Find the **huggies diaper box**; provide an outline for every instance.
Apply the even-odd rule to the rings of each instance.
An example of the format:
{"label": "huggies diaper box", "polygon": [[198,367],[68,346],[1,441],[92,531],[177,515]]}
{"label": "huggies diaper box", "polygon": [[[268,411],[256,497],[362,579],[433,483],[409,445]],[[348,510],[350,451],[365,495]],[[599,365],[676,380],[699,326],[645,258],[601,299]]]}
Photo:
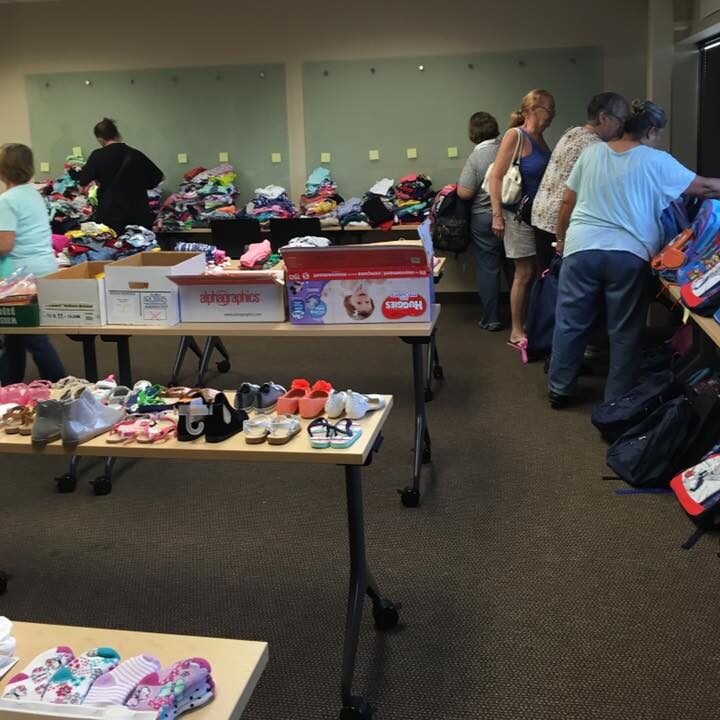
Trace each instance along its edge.
{"label": "huggies diaper box", "polygon": [[346,246],[334,246],[323,248],[297,247],[281,249],[287,272],[288,315],[292,324],[359,324],[417,322],[427,322],[431,320],[434,294],[431,260],[420,242],[396,242]]}

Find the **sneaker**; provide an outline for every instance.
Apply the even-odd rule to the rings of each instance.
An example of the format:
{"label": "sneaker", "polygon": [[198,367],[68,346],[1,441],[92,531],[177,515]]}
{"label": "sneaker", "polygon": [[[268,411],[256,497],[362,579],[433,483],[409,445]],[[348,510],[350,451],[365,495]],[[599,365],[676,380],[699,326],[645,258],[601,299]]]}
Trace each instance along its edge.
{"label": "sneaker", "polygon": [[481,320],[478,323],[479,328],[491,332],[497,332],[503,329],[502,323],[496,322],[487,323]]}
{"label": "sneaker", "polygon": [[284,396],[287,392],[286,388],[273,382],[266,382],[259,388],[257,408],[259,412],[271,412],[277,407],[277,403],[280,397]]}
{"label": "sneaker", "polygon": [[260,385],[244,382],[246,383],[242,383],[235,395],[234,403],[235,409],[246,411],[257,408],[259,399],[258,396],[260,389]]}
{"label": "sneaker", "polygon": [[365,395],[348,390],[345,410],[347,419],[355,420],[363,418],[368,412],[384,408],[385,406],[385,399],[380,395]]}
{"label": "sneaker", "polygon": [[338,418],[345,412],[345,408],[347,401],[347,393],[344,391],[339,391],[332,390],[329,395],[325,404],[325,412],[330,419]]}
{"label": "sneaker", "polygon": [[177,436],[178,441],[185,442],[192,441],[204,435],[206,431],[207,425],[212,412],[210,406],[202,395],[192,399],[188,402],[179,403],[177,406],[178,417]]}
{"label": "sneaker", "polygon": [[553,409],[560,409],[568,405],[570,401],[570,396],[568,395],[557,393],[549,389],[548,394],[550,405]]}
{"label": "sneaker", "polygon": [[57,400],[48,400],[38,402],[36,409],[36,414],[31,433],[32,442],[36,444],[44,444],[58,440],[61,436],[63,418],[62,403]]}

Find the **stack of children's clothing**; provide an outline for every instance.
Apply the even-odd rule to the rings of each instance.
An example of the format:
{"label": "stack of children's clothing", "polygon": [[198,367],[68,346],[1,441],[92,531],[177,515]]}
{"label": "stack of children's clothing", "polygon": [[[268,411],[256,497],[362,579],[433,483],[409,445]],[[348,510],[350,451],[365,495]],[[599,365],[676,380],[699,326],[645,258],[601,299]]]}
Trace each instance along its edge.
{"label": "stack of children's clothing", "polygon": [[240,216],[251,218],[261,222],[273,219],[286,219],[296,217],[298,211],[288,197],[285,188],[277,185],[269,185],[262,188],[257,188],[253,197],[246,206]]}
{"label": "stack of children's clothing", "polygon": [[363,202],[361,198],[353,197],[339,204],[337,208],[337,215],[340,226],[352,228],[354,226],[366,226],[368,223],[368,216],[363,212],[362,207]]}
{"label": "stack of children's clothing", "polygon": [[301,215],[305,217],[318,218],[324,225],[335,225],[338,221],[337,209],[339,204],[343,202],[343,198],[337,194],[337,187],[328,168],[318,167],[309,176],[306,183],[306,192],[301,198],[300,203]]}
{"label": "stack of children's clothing", "polygon": [[141,226],[131,225],[127,227],[125,233],[118,237],[112,229],[105,225],[92,222],[82,223],[78,230],[69,231],[65,235],[67,242],[65,246],[58,255],[58,262],[60,266],[74,265],[88,261],[115,260],[147,250],[157,248],[155,233]]}
{"label": "stack of children's clothing", "polygon": [[434,196],[431,179],[427,176],[422,174],[411,174],[402,178],[395,187],[395,212],[400,223],[421,223],[429,213]]}
{"label": "stack of children's clothing", "polygon": [[[64,173],[61,177],[54,180],[48,180],[35,186],[45,199],[47,205],[52,228],[54,233],[63,233],[78,227],[92,216],[93,210],[88,194],[83,193],[75,181],[70,176],[67,170],[81,168],[85,162],[83,157],[72,155],[67,157],[64,166]],[[97,188],[93,182],[86,190],[96,195]]]}
{"label": "stack of children's clothing", "polygon": [[394,179],[384,178],[374,184],[364,196],[361,208],[363,213],[368,217],[369,224],[374,228],[379,228],[383,230],[389,230],[396,221],[395,208],[395,198]]}

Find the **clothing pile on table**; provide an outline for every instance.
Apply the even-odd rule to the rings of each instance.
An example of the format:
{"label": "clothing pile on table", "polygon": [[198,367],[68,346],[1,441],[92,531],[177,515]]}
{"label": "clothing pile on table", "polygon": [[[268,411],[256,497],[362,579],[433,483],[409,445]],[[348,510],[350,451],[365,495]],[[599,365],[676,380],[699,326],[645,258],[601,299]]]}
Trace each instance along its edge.
{"label": "clothing pile on table", "polygon": [[339,204],[337,208],[337,215],[339,224],[344,227],[352,227],[355,225],[368,225],[368,217],[363,211],[362,207],[363,201],[361,198],[353,197]]}
{"label": "clothing pile on table", "polygon": [[186,252],[205,253],[206,257],[206,263],[219,266],[228,260],[226,252],[217,248],[217,246],[210,244],[190,242],[179,242],[174,245],[174,251],[181,252]]}
{"label": "clothing pile on table", "polygon": [[396,221],[395,208],[395,196],[394,179],[384,178],[377,182],[368,190],[363,199],[361,207],[362,211],[367,217],[371,227],[385,230],[389,230]]}
{"label": "clothing pile on table", "polygon": [[65,233],[66,245],[58,254],[58,264],[62,266],[76,265],[88,261],[115,260],[158,247],[154,233],[142,226],[132,225],[127,226],[125,233],[118,237],[112,229],[105,225],[92,222],[82,223],[78,230],[73,230]]}
{"label": "clothing pile on table", "polygon": [[411,174],[402,178],[395,187],[395,212],[400,223],[418,223],[423,221],[428,214],[434,197],[431,180],[428,176],[421,174]]}
{"label": "clothing pile on table", "polygon": [[256,189],[253,197],[248,203],[240,216],[257,220],[261,222],[273,219],[285,219],[297,217],[297,210],[287,195],[285,188],[277,185],[268,185],[268,186]]}
{"label": "clothing pile on table", "polygon": [[199,166],[184,174],[184,180],[175,193],[171,194],[162,205],[155,224],[155,229],[168,231],[189,229],[206,226],[211,219],[234,217],[237,211],[234,204],[237,191],[234,182],[237,176],[232,165],[223,164],[209,170]]}
{"label": "clothing pile on table", "polygon": [[154,217],[155,215],[156,217],[160,209],[163,190],[162,182],[154,188],[147,191],[148,199],[148,204]]}
{"label": "clothing pile on table", "polygon": [[[89,195],[84,194],[76,182],[70,177],[68,170],[82,167],[86,161],[80,156],[71,155],[66,158],[64,166],[65,171],[61,177],[54,180],[50,179],[35,186],[44,198],[48,209],[51,225],[53,232],[61,234],[78,227],[92,216],[93,210]],[[97,187],[93,182],[89,187],[89,191],[96,197]]]}
{"label": "clothing pile on table", "polygon": [[323,167],[316,167],[309,176],[306,183],[306,191],[299,202],[302,217],[319,218],[322,224],[328,224],[333,225],[337,223],[338,217],[337,209],[339,204],[343,202],[343,198],[337,193],[337,187],[328,169]]}

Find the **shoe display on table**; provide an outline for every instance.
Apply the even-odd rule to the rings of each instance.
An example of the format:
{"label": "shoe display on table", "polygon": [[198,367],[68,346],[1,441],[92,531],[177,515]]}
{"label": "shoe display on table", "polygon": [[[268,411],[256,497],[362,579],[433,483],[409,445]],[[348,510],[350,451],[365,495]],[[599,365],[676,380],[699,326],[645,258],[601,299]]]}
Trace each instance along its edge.
{"label": "shoe display on table", "polygon": [[61,404],[63,419],[62,417],[61,437],[64,445],[72,448],[108,431],[125,416],[125,410],[106,406],[96,398],[89,388],[85,387],[78,390],[76,397]]}
{"label": "shoe display on table", "polygon": [[315,418],[319,416],[324,412],[326,403],[330,394],[333,390],[332,384],[324,380],[317,380],[312,386],[304,397],[299,398],[298,403],[298,407],[299,413],[302,418],[309,419]]}
{"label": "shoe display on table", "polygon": [[244,421],[248,420],[248,416],[246,412],[242,410],[237,410],[232,407],[224,393],[218,393],[213,400],[211,408],[211,413],[206,423],[205,436],[206,442],[211,443],[217,443],[222,442],[242,431]]}
{"label": "shoe display on table", "polygon": [[385,407],[385,401],[382,395],[374,394],[370,394],[366,395],[348,390],[345,408],[345,413],[348,418],[354,420],[361,419],[369,412],[381,409]]}
{"label": "shoe display on table", "polygon": [[3,428],[6,434],[17,434],[30,436],[35,416],[35,409],[28,405],[19,405],[8,411],[3,418]]}
{"label": "shoe display on table", "polygon": [[50,399],[38,402],[36,409],[36,414],[31,433],[32,443],[42,445],[59,440],[61,435],[63,417],[62,408],[62,401]]}
{"label": "shoe display on table", "polygon": [[310,384],[308,380],[300,378],[296,378],[292,382],[289,390],[277,399],[276,411],[278,415],[291,414],[296,414],[300,411],[298,404],[300,399],[306,397],[310,390]]}

